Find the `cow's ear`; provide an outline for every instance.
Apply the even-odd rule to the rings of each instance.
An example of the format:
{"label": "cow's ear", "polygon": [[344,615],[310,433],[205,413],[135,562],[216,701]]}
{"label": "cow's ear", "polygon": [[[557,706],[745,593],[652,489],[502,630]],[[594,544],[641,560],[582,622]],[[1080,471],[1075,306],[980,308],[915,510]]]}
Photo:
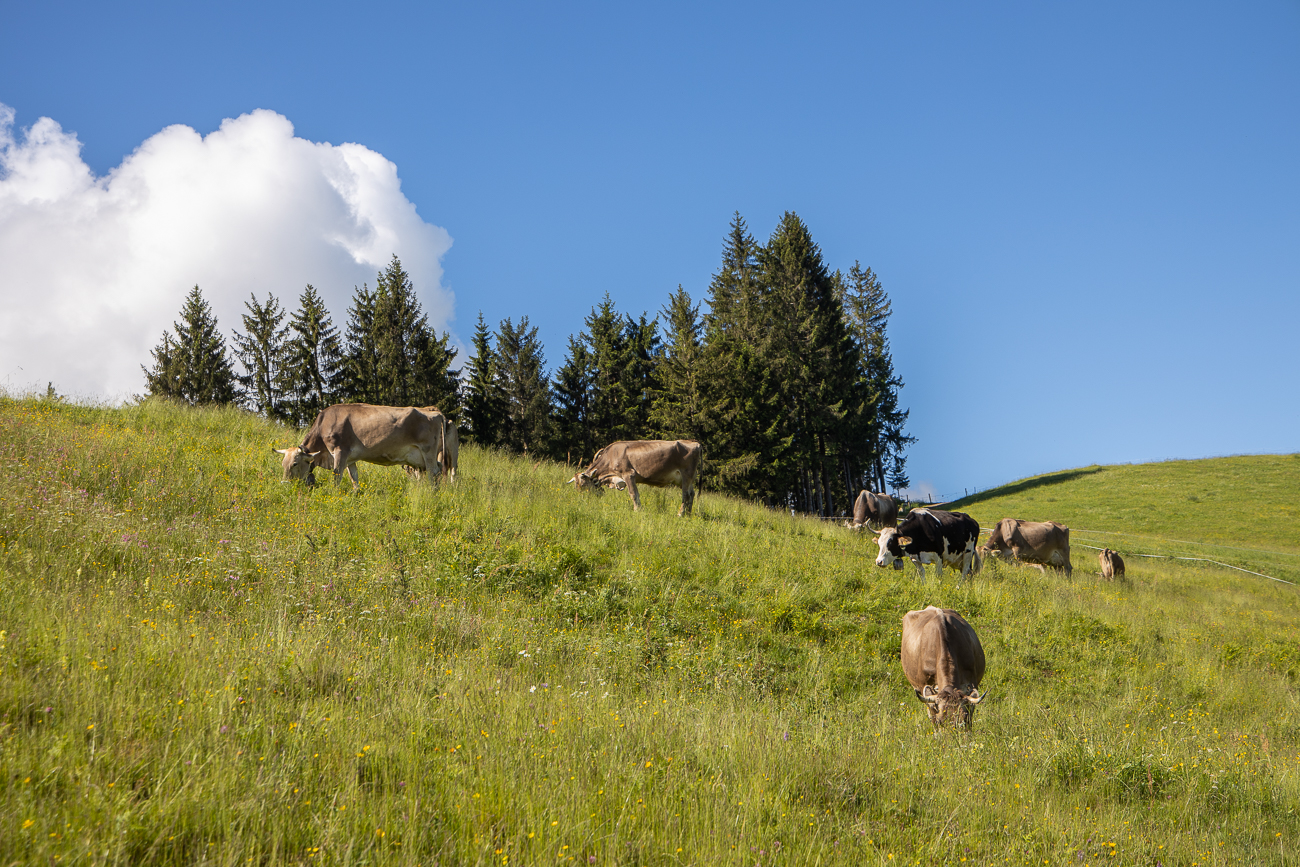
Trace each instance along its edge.
{"label": "cow's ear", "polygon": [[897,540],[900,546],[906,546],[911,544],[913,540],[911,537],[903,536],[898,536]]}

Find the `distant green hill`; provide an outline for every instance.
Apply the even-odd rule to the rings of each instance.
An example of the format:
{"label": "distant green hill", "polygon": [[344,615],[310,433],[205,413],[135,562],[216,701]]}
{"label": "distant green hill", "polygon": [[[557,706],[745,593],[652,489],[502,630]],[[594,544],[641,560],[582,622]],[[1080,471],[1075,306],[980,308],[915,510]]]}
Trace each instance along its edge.
{"label": "distant green hill", "polygon": [[944,505],[946,509],[968,512],[986,528],[1003,517],[1058,521],[1070,527],[1073,546],[1088,543],[1127,552],[1183,554],[1282,571],[1288,580],[1300,580],[1300,454],[1247,456],[1088,467],[1061,471],[1020,480]]}

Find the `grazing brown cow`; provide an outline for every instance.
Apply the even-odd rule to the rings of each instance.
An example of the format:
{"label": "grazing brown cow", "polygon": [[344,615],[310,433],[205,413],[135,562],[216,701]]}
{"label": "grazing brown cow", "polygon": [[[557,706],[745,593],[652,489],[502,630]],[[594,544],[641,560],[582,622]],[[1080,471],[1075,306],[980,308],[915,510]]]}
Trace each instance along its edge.
{"label": "grazing brown cow", "polygon": [[1108,579],[1123,578],[1125,574],[1125,564],[1119,553],[1107,548],[1099,553],[1099,560],[1102,576]]}
{"label": "grazing brown cow", "polygon": [[628,490],[635,510],[641,508],[636,484],[641,483],[656,487],[680,487],[682,491],[682,503],[678,516],[690,516],[694,497],[694,485],[700,469],[702,453],[700,443],[693,441],[677,440],[673,441],[623,441],[612,443],[597,452],[588,468],[577,473],[570,481],[580,491],[595,490],[599,494],[606,485]]}
{"label": "grazing brown cow", "polygon": [[1073,572],[1070,560],[1069,528],[1056,522],[1033,522],[1004,518],[995,526],[989,539],[981,546],[980,551],[984,557],[993,552],[1005,559],[1009,556],[1014,559],[1035,566],[1043,572],[1045,566],[1063,569],[1068,576]]}
{"label": "grazing brown cow", "polygon": [[855,502],[852,529],[859,530],[865,527],[876,531],[889,527],[896,527],[898,522],[898,507],[894,500],[886,493],[876,493],[863,489]]}
{"label": "grazing brown cow", "polygon": [[314,484],[313,469],[317,466],[333,469],[336,485],[346,470],[356,490],[359,484],[356,462],[363,461],[388,466],[402,465],[428,471],[430,482],[441,473],[440,456],[447,446],[445,417],[412,407],[394,407],[363,404],[339,404],[320,411],[300,446],[273,450],[283,456],[284,479]]}
{"label": "grazing brown cow", "polygon": [[909,611],[902,620],[901,659],[903,669],[919,700],[925,703],[931,721],[937,730],[945,722],[955,723],[969,729],[972,724],[974,707],[988,696],[979,692],[978,686],[985,672],[985,656],[975,630],[955,611],[931,606],[919,611]]}

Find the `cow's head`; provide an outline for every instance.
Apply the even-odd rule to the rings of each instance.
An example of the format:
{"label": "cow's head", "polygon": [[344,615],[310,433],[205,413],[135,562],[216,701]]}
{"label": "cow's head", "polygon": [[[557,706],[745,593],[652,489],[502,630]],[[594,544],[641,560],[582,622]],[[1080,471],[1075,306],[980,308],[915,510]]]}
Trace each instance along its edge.
{"label": "cow's head", "polygon": [[895,528],[885,528],[876,539],[879,546],[879,555],[876,561],[876,566],[885,567],[892,565],[906,557],[904,546],[911,544],[913,538],[900,535]]}
{"label": "cow's head", "polygon": [[598,494],[602,494],[603,490],[600,478],[593,473],[585,471],[579,471],[567,482],[574,485],[576,491],[593,491]]}
{"label": "cow's head", "polygon": [[274,451],[282,456],[282,465],[284,472],[283,482],[297,481],[310,486],[316,484],[313,472],[314,461],[321,452],[309,453],[298,447],[292,447],[288,449],[276,449],[272,447]]}
{"label": "cow's head", "polygon": [[949,722],[969,730],[972,725],[975,706],[986,698],[987,694],[981,694],[977,687],[972,686],[965,690],[950,686],[938,691],[931,685],[926,685],[923,690],[915,691],[919,700],[925,703],[931,720],[937,727]]}

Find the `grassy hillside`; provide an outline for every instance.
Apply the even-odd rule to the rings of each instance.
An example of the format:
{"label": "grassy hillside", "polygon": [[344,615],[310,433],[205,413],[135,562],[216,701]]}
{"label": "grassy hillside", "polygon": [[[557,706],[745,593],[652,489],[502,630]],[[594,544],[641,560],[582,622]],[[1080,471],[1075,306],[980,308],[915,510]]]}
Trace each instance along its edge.
{"label": "grassy hillside", "polygon": [[[987,528],[1002,517],[1059,521],[1071,527],[1071,543],[1107,547],[1126,553],[1172,554],[1216,560],[1300,583],[1300,454],[1233,457],[1133,465],[1094,466],[1037,476],[973,495],[944,507],[968,512]],[[1082,562],[1096,571],[1096,551],[1074,550],[1076,567]]]}
{"label": "grassy hillside", "polygon": [[[326,485],[307,493],[282,484],[270,446],[292,443],[292,433],[241,413],[148,404],[115,410],[0,399],[0,863],[801,865],[930,863],[1291,864],[1300,828],[1300,658],[1296,588],[1213,567],[1160,560],[1134,564],[1129,582],[1108,584],[1080,567],[1071,579],[993,563],[970,583],[875,568],[869,538],[706,493],[682,522],[671,494],[649,491],[638,515],[621,494],[582,498],[564,486],[565,469],[464,447],[458,484],[432,491],[394,470],[363,466],[360,496]],[[898,667],[899,618],[927,603],[957,608],[976,626],[989,658],[988,699],[970,732],[935,736]],[[990,519],[1020,503],[989,500],[968,510]],[[1254,486],[1261,510],[1295,504],[1286,489],[1270,501]],[[1004,494],[1056,496],[1066,483]],[[1078,523],[1063,498],[1046,515]],[[1255,544],[1256,537],[1227,534],[1215,544]],[[1144,525],[1183,539],[1184,524]]]}

